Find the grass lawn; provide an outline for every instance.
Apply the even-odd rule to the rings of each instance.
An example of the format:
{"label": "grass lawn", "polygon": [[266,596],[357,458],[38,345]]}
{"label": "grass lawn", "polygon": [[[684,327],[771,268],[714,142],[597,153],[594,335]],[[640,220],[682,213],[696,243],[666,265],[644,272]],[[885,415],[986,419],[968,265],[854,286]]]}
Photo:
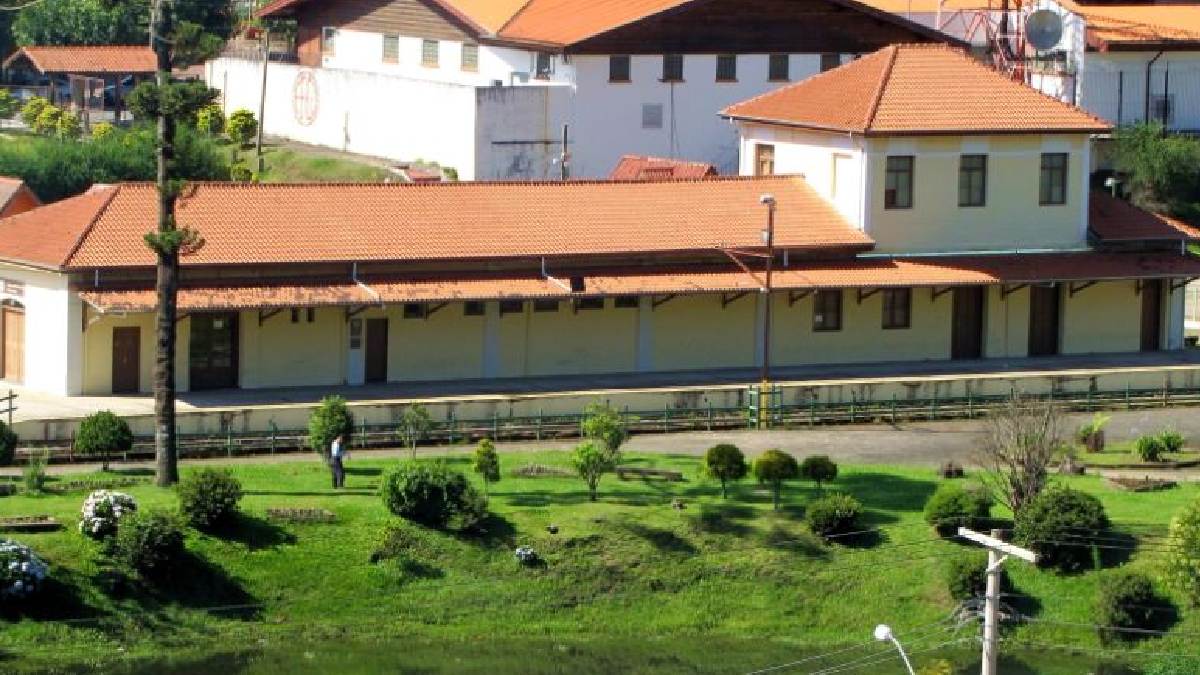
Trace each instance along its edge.
{"label": "grass lawn", "polygon": [[[9,613],[0,624],[0,661],[6,669],[104,664],[122,653],[128,657],[216,652],[265,642],[295,644],[333,639],[434,641],[486,650],[504,641],[547,640],[596,644],[607,641],[699,641],[718,654],[724,642],[753,642],[762,668],[794,653],[813,653],[868,640],[875,623],[887,622],[917,650],[977,633],[974,624],[955,634],[932,625],[955,608],[942,583],[943,563],[963,546],[935,539],[920,517],[923,503],[939,482],[931,469],[845,465],[832,489],[851,492],[868,508],[865,525],[880,528],[878,535],[849,545],[828,545],[806,533],[799,515],[817,490],[797,483],[786,490],[784,510],[772,512],[769,494],[747,480],[722,502],[717,485],[699,478],[697,457],[634,454],[626,462],[684,471],[683,484],[603,478],[600,502],[590,503],[582,480],[571,478],[513,478],[508,472],[529,462],[566,468],[567,452],[502,454],[503,480],[491,487],[492,518],[485,536],[454,536],[406,524],[388,514],[375,492],[382,472],[397,460],[373,460],[367,452],[351,459],[346,491],[333,493],[323,464],[240,465],[233,469],[246,490],[241,527],[220,537],[189,533],[191,558],[168,589],[156,591],[116,582],[99,561],[98,546],[73,529],[84,494],[0,497],[0,516],[51,514],[70,525],[64,532],[15,536],[50,562],[55,583],[24,613]],[[1062,576],[1009,562],[1018,610],[1039,620],[1005,629],[1011,640],[1099,648],[1091,627],[1093,598],[1104,572]],[[1150,494],[1115,491],[1096,477],[1078,477],[1069,484],[1100,496],[1119,529],[1160,535],[1174,511],[1200,494],[1196,484]],[[1200,654],[1200,615],[1183,607],[1170,636],[1134,644],[1133,650]],[[338,516],[335,524],[275,525],[263,517],[270,507],[328,508]],[[143,507],[175,505],[173,492],[142,485],[128,489]],[[533,545],[547,564],[523,569],[512,557],[516,545]],[[1139,549],[1126,564],[1135,569],[1156,572],[1160,551]],[[389,525],[395,526],[391,553],[376,561]],[[262,605],[251,611],[205,611],[215,605]],[[445,460],[467,470],[468,457],[452,455]],[[685,501],[683,511],[670,506],[675,497]]]}
{"label": "grass lawn", "polygon": [[[260,178],[265,183],[324,182],[380,182],[391,175],[387,170],[372,164],[341,157],[332,152],[280,146],[269,142],[264,145],[264,171]],[[243,164],[254,169],[256,160],[253,147],[238,150],[233,143],[224,142],[221,147],[231,156],[238,155]]]}

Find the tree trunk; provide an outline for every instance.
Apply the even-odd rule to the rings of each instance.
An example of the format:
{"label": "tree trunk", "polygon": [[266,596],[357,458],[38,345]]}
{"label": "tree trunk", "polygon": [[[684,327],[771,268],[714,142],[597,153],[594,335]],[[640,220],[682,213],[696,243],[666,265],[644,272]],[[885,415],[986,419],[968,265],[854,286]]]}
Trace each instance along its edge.
{"label": "tree trunk", "polygon": [[[175,410],[176,304],[178,285],[178,250],[160,247],[157,251],[156,293],[157,297],[155,382],[155,413],[156,485],[166,487],[178,482]],[[175,230],[175,193],[169,182],[171,164],[174,154],[175,120],[161,110],[158,119],[157,184],[159,196],[157,229],[161,233]],[[170,11],[165,0],[155,0],[151,37],[151,44],[157,56],[157,84],[161,93],[169,84],[171,65],[170,42],[165,38],[171,31]]]}
{"label": "tree trunk", "polygon": [[726,480],[722,478],[721,482],[720,480],[721,484],[722,499],[727,499],[727,491]]}
{"label": "tree trunk", "polygon": [[780,504],[780,497],[781,487],[779,483],[775,483],[773,491],[773,510],[778,511]]}

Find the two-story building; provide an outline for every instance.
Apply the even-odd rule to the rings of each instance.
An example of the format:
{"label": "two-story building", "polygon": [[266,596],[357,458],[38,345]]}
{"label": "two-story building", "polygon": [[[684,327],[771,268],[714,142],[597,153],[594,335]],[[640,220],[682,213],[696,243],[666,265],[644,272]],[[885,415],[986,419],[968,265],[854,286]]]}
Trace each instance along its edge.
{"label": "two-story building", "polygon": [[[1184,249],[1197,231],[1101,195],[1088,195],[1088,138],[1108,130],[1108,123],[1023,86],[949,47],[895,46],[724,110],[740,131],[745,175],[662,180],[338,185],[194,184],[181,193],[177,221],[200,232],[207,244],[183,260],[178,305],[180,387],[184,390],[382,383],[437,381],[750,368],[766,360],[777,366],[914,362],[1179,349],[1182,345],[1182,283],[1200,275],[1200,261]],[[22,323],[2,336],[6,358],[18,360],[25,386],[66,394],[150,391],[153,360],[154,258],[142,238],[155,224],[156,192],[150,184],[96,186],[81,195],[0,220],[0,298]]]}
{"label": "two-story building", "polygon": [[[604,177],[625,153],[702,161],[730,173],[737,165],[736,132],[711,113],[727,105],[808,76],[894,42],[945,41],[941,33],[853,0],[641,0],[634,2],[564,0],[274,0],[258,11],[261,17],[296,22],[296,65],[270,62],[266,75],[265,132],[291,139],[393,159],[434,161],[454,169],[461,179],[534,179],[560,176],[563,126],[568,124],[569,168],[574,177]],[[207,64],[207,82],[223,92],[225,107],[257,110],[263,77],[261,61],[226,56]]]}

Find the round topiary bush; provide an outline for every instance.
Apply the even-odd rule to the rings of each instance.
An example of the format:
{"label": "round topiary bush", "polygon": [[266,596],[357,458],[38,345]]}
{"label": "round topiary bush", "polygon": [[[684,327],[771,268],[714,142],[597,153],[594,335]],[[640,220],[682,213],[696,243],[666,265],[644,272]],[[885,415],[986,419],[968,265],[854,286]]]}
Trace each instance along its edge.
{"label": "round topiary bush", "polygon": [[137,512],[137,503],[133,497],[124,493],[106,490],[96,490],[88,496],[82,506],[79,527],[81,533],[93,539],[102,540],[116,534],[120,520]]}
{"label": "round topiary bush", "polygon": [[1137,438],[1135,442],[1135,452],[1140,459],[1145,462],[1159,462],[1166,451],[1166,447],[1160,435],[1144,435]]}
{"label": "round topiary bush", "polygon": [[15,432],[12,431],[11,427],[2,421],[0,421],[0,466],[5,466],[12,465],[14,461],[16,448],[19,440]]}
{"label": "round topiary bush", "polygon": [[772,487],[773,505],[774,510],[779,509],[783,484],[788,480],[793,480],[799,477],[799,465],[795,458],[789,454],[776,449],[771,449],[766,451],[755,460],[753,466],[753,472],[756,479],[763,484],[768,484]]}
{"label": "round topiary bush", "polygon": [[1166,601],[1156,594],[1151,580],[1147,575],[1122,570],[1107,574],[1097,588],[1095,621],[1100,639],[1105,643],[1116,641],[1131,641],[1148,635],[1142,631],[1153,630],[1157,624],[1170,609]]}
{"label": "round topiary bush", "polygon": [[224,131],[225,125],[225,120],[223,110],[219,104],[213,103],[200,108],[196,115],[196,129],[209,136],[215,136],[220,134]]}
{"label": "round topiary bush", "polygon": [[849,495],[837,493],[827,495],[815,500],[809,504],[805,512],[805,521],[813,533],[825,537],[850,533],[858,530],[858,520],[862,512],[862,507],[859,501]]}
{"label": "round topiary bush", "polygon": [[47,566],[29,547],[12,540],[0,539],[0,605],[8,601],[24,599],[37,591],[42,585],[48,573]]}
{"label": "round topiary bush", "polygon": [[183,530],[174,514],[159,510],[138,513],[122,520],[119,524],[116,536],[110,542],[109,553],[113,560],[128,572],[152,581],[167,579],[173,566],[183,558],[185,551]]}
{"label": "round topiary bush", "polygon": [[453,470],[441,463],[406,462],[386,474],[381,485],[381,495],[385,505],[391,513],[427,526],[442,529],[470,529],[479,524],[487,515],[487,500],[470,483],[463,473]]}
{"label": "round topiary bush", "polygon": [[[986,592],[988,557],[987,551],[974,549],[963,552],[948,559],[944,569],[944,577],[948,592],[953,599],[961,602],[972,598],[981,597]],[[1001,588],[1007,588],[1008,584],[1006,573],[1002,567]]]}
{"label": "round topiary bush", "polygon": [[815,455],[804,458],[799,467],[800,476],[817,484],[819,490],[823,483],[834,480],[838,474],[838,465],[825,455]]}
{"label": "round topiary bush", "polygon": [[993,501],[990,493],[981,486],[970,486],[964,487],[956,483],[942,483],[926,503],[924,509],[924,519],[943,536],[953,536],[961,526],[976,529],[989,517]]}
{"label": "round topiary bush", "polygon": [[1197,499],[1182,509],[1171,521],[1166,548],[1168,552],[1166,564],[1166,578],[1170,585],[1184,595],[1193,607],[1200,607],[1200,499]]}
{"label": "round topiary bush", "polygon": [[180,512],[189,524],[201,530],[211,530],[228,524],[234,520],[238,512],[238,503],[242,496],[241,484],[229,471],[209,468],[186,474],[177,486]]}
{"label": "round topiary bush", "polygon": [[1017,543],[1035,550],[1039,555],[1039,565],[1066,571],[1079,570],[1093,563],[1096,555],[1090,543],[1094,537],[1102,535],[1109,528],[1110,522],[1100,501],[1094,496],[1067,488],[1057,488],[1044,491],[1017,513],[1015,519],[1014,538]]}
{"label": "round topiary bush", "polygon": [[81,421],[74,440],[74,447],[77,452],[89,456],[99,456],[102,461],[102,471],[108,471],[110,457],[114,454],[126,452],[132,447],[133,435],[129,425],[121,418],[109,411],[100,411],[86,417]]}
{"label": "round topiary bush", "polygon": [[722,443],[710,447],[706,452],[704,458],[704,468],[705,474],[720,481],[722,498],[727,498],[727,487],[728,483],[740,480],[747,475],[749,468],[744,455],[738,447],[732,444]]}
{"label": "round topiary bush", "polygon": [[253,112],[244,108],[240,108],[231,113],[225,126],[227,132],[231,140],[242,146],[247,146],[257,133],[258,122]]}

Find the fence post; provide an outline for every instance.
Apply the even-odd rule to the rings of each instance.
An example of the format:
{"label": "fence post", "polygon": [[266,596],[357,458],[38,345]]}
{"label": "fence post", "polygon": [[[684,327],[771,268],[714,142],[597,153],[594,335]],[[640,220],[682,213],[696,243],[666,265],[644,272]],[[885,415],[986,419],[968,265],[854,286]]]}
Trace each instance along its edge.
{"label": "fence post", "polygon": [[492,436],[492,440],[498,440],[498,412],[494,410],[493,413]]}
{"label": "fence post", "polygon": [[543,410],[539,408],[538,413],[536,420],[535,433],[536,440],[540,441],[542,434],[541,434]]}
{"label": "fence post", "polygon": [[1087,408],[1089,412],[1094,410],[1093,395],[1093,390],[1089,387],[1087,394]]}
{"label": "fence post", "polygon": [[13,422],[13,414],[15,406],[15,401],[16,397],[10,388],[8,391],[8,406],[7,415],[8,425],[11,429]]}
{"label": "fence post", "polygon": [[1132,410],[1131,399],[1130,383],[1127,380],[1125,391],[1125,401],[1127,410]]}
{"label": "fence post", "polygon": [[227,457],[232,457],[232,448],[233,444],[232,437],[232,432],[231,428],[227,427],[226,434],[226,445]]}
{"label": "fence post", "polygon": [[930,420],[935,420],[937,412],[937,390],[935,385],[931,401],[930,416]]}
{"label": "fence post", "polygon": [[1169,403],[1170,385],[1169,376],[1164,376],[1163,402],[1163,406],[1167,407]]}
{"label": "fence post", "polygon": [[816,414],[816,398],[815,396],[809,399],[809,427],[815,426]]}
{"label": "fence post", "polygon": [[670,415],[670,411],[669,407],[664,409],[663,416],[663,431],[668,433],[669,429]]}
{"label": "fence post", "polygon": [[896,412],[897,402],[896,395],[894,392],[891,397],[890,411],[891,421],[893,427],[896,423]]}
{"label": "fence post", "polygon": [[850,396],[852,396],[850,404],[850,415],[849,419],[851,424],[855,423],[856,419],[855,411],[856,397],[855,393],[853,391]]}
{"label": "fence post", "polygon": [[270,454],[274,455],[276,451],[278,427],[272,418],[269,422],[271,430],[270,443]]}

